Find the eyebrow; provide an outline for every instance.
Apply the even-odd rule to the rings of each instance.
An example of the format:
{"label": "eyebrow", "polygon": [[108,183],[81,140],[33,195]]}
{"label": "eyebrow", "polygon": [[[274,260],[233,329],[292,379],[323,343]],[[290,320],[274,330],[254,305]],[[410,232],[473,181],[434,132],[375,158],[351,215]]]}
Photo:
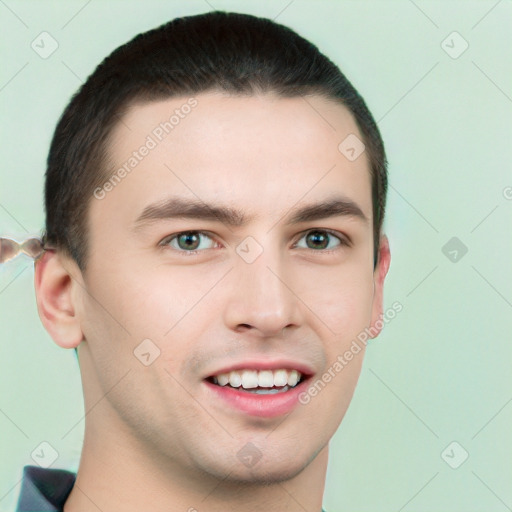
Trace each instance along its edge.
{"label": "eyebrow", "polygon": [[[134,228],[138,230],[142,225],[155,221],[175,218],[217,221],[232,227],[242,227],[252,220],[255,216],[248,216],[241,211],[228,206],[216,204],[208,204],[199,200],[191,200],[180,197],[172,197],[150,205],[145,208],[135,221]],[[338,196],[319,202],[292,209],[288,214],[289,218],[284,224],[289,225],[332,217],[345,216],[360,220],[365,223],[369,223],[369,219],[355,202],[345,197]]]}

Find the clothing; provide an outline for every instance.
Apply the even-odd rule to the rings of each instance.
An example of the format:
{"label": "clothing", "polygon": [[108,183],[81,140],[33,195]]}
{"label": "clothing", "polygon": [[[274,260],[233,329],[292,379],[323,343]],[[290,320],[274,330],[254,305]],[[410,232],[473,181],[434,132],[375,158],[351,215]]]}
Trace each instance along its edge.
{"label": "clothing", "polygon": [[16,510],[16,512],[62,512],[64,504],[71,491],[76,479],[76,474],[66,470],[50,468],[45,469],[37,466],[32,466],[28,465],[23,468],[23,476],[21,489]]}
{"label": "clothing", "polygon": [[62,469],[46,468],[28,465],[23,468],[23,472],[22,483],[17,505],[16,512],[62,512],[64,504],[74,484],[76,478],[76,474]]}

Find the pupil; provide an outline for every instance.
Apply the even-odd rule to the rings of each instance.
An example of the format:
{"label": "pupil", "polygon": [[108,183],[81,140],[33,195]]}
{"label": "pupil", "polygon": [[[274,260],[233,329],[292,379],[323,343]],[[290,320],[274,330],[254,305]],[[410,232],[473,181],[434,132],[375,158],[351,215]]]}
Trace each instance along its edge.
{"label": "pupil", "polygon": [[[190,249],[194,249],[197,247],[193,244],[198,242],[199,238],[197,234],[191,233],[185,233],[187,234],[183,234],[179,237],[179,241],[185,241],[182,248]],[[194,247],[191,247],[189,243],[191,242]]]}
{"label": "pupil", "polygon": [[[327,236],[323,233],[319,232],[311,232],[308,237],[311,242],[312,240],[314,244],[319,243],[320,243],[320,248],[325,248],[328,244]],[[312,248],[319,248],[318,244],[317,246]],[[323,238],[323,242],[322,244],[322,240]]]}

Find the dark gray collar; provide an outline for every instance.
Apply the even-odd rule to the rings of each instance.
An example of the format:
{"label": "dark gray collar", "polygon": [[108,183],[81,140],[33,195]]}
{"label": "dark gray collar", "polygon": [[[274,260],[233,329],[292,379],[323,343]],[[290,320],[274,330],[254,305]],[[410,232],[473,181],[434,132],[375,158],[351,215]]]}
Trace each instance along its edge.
{"label": "dark gray collar", "polygon": [[76,478],[76,474],[66,470],[49,468],[47,469],[36,466],[24,466],[23,472],[22,484],[17,506],[16,512],[31,512],[35,511],[46,512],[62,512],[64,504],[74,484]]}

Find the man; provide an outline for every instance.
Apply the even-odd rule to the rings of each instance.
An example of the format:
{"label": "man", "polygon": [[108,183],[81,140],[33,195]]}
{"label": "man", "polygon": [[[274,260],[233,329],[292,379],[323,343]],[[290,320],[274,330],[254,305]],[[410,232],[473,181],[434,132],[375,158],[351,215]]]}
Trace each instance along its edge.
{"label": "man", "polygon": [[77,349],[85,399],[85,436],[78,473],[26,466],[17,510],[109,511],[321,511],[330,440],[346,413],[360,373],[364,350],[339,363],[358,335],[367,328],[376,337],[382,325],[383,283],[391,260],[387,238],[382,232],[387,187],[386,160],[380,133],[362,98],[334,64],[296,33],[267,19],[233,13],[213,12],[179,19],[138,36],[105,59],[70,102],[58,124],[49,152],[45,191],[46,209],[45,253],[36,261],[35,282],[38,310],[45,327],[59,347]]}

